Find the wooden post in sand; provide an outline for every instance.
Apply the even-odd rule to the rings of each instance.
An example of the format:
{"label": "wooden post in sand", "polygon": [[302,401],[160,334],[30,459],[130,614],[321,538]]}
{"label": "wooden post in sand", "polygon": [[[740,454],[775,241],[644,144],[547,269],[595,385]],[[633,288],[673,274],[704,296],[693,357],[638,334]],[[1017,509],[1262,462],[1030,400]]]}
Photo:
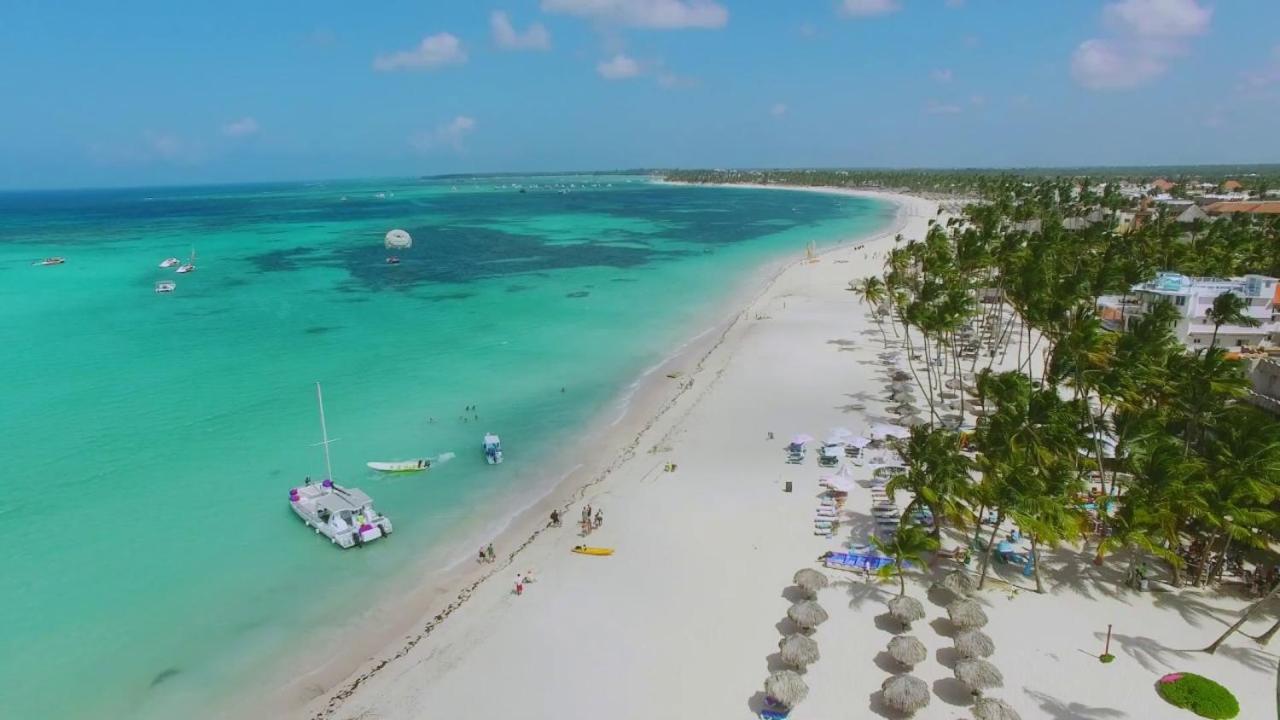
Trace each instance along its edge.
{"label": "wooden post in sand", "polygon": [[1106,639],[1104,646],[1104,652],[1099,658],[1102,663],[1110,663],[1114,658],[1109,652],[1109,648],[1112,631],[1112,625],[1108,623],[1108,627]]}

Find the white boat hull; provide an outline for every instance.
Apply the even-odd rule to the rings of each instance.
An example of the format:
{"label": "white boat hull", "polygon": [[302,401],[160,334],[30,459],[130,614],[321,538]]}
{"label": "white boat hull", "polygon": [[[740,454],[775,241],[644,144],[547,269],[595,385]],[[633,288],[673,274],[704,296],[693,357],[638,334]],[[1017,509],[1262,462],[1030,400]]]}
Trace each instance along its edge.
{"label": "white boat hull", "polygon": [[430,460],[422,460],[389,462],[366,462],[367,467],[378,472],[397,473],[427,471],[430,467]]}

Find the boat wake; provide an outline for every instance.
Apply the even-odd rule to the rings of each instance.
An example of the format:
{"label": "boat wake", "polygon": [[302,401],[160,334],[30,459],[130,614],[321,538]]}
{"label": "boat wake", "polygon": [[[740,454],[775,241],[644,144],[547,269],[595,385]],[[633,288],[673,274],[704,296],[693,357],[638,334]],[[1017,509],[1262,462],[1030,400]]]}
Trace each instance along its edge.
{"label": "boat wake", "polygon": [[433,463],[444,463],[449,461],[455,458],[456,454],[452,452],[444,452],[431,459]]}

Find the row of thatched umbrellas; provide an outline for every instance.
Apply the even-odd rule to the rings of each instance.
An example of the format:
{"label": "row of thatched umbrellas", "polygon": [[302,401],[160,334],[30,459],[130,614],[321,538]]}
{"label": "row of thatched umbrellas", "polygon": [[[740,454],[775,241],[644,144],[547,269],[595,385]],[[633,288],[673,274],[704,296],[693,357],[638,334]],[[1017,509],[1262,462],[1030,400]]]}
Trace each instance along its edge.
{"label": "row of thatched umbrellas", "polygon": [[[986,614],[977,602],[964,596],[974,590],[972,577],[962,571],[956,571],[944,577],[937,585],[957,597],[947,608],[949,619],[958,630],[953,642],[960,659],[954,667],[954,676],[973,693],[976,699],[972,712],[975,720],[1020,720],[1018,713],[1001,700],[980,696],[985,690],[1002,686],[1003,678],[998,669],[985,659],[994,652],[994,642],[980,630],[988,621]],[[928,706],[932,698],[927,682],[909,674],[890,677],[882,685],[882,699],[887,706],[899,712],[910,715]],[[909,668],[927,659],[927,648],[916,638],[908,634],[892,638],[885,650],[895,661]],[[914,598],[901,596],[888,601],[890,615],[908,630],[911,623],[924,618],[925,612],[922,604]]]}
{"label": "row of thatched umbrellas", "polygon": [[817,643],[810,635],[817,627],[828,619],[828,614],[816,601],[817,592],[830,584],[827,576],[817,570],[806,568],[798,571],[793,578],[794,583],[807,597],[795,603],[788,609],[787,616],[801,630],[782,639],[779,644],[780,655],[783,662],[795,670],[784,670],[772,673],[765,683],[766,702],[772,706],[792,709],[807,696],[809,690],[800,673],[821,658]]}

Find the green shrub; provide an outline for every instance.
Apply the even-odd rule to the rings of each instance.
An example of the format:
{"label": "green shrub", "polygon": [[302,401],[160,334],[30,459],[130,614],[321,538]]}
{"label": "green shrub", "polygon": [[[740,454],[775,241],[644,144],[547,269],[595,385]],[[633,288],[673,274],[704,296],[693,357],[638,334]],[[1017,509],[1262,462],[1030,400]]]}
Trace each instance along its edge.
{"label": "green shrub", "polygon": [[1217,682],[1192,673],[1173,673],[1163,676],[1157,683],[1157,690],[1161,697],[1174,706],[1189,710],[1203,717],[1215,720],[1228,720],[1239,715],[1239,704],[1231,692]]}

